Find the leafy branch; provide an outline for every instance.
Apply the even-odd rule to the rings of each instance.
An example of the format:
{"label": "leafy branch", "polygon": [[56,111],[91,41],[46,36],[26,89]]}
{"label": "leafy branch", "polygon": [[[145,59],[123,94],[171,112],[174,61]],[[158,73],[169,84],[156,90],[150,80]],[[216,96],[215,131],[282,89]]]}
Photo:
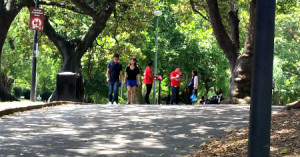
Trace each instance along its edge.
{"label": "leafy branch", "polygon": [[47,1],[40,1],[40,3],[41,5],[54,6],[67,9],[77,13],[83,14],[85,13],[79,10],[75,7],[66,5],[67,4],[62,3]]}
{"label": "leafy branch", "polygon": [[203,18],[207,21],[209,21],[209,19],[196,9],[196,2],[195,2],[192,0],[190,0],[190,3],[193,11],[197,13]]}

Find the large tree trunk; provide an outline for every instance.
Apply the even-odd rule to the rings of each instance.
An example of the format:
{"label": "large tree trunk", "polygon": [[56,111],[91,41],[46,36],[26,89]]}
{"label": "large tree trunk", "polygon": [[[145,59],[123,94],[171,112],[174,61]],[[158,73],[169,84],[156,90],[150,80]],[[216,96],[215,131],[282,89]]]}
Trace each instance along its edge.
{"label": "large tree trunk", "polygon": [[221,48],[225,54],[229,62],[231,71],[230,87],[230,91],[227,99],[222,103],[250,103],[252,74],[253,62],[254,31],[256,1],[252,0],[250,3],[250,17],[249,28],[244,48],[244,52],[240,53],[238,43],[238,32],[237,34],[238,27],[238,23],[235,8],[233,4],[234,1],[230,0],[231,12],[230,16],[231,20],[231,35],[231,39],[226,31],[221,19],[217,0],[207,0],[209,11],[210,21],[212,25],[214,33],[219,44]]}
{"label": "large tree trunk", "polygon": [[[0,33],[0,65],[1,67],[2,50],[9,28],[11,24],[22,7],[24,6],[21,1],[17,4],[20,6],[16,6],[14,3],[13,5],[11,1],[4,3],[4,1],[0,1],[0,28],[1,26]],[[0,79],[0,101],[18,101],[18,99],[8,93],[3,84],[2,79]]]}
{"label": "large tree trunk", "polygon": [[9,94],[10,93],[12,84],[14,83],[14,79],[12,78],[7,74],[2,73],[1,76],[1,80],[3,85],[6,90],[6,92],[7,90]]}
{"label": "large tree trunk", "polygon": [[46,17],[44,23],[45,27],[44,31],[49,38],[55,45],[58,49],[62,56],[63,60],[63,64],[62,71],[65,72],[67,71],[72,72],[79,74],[76,85],[76,94],[79,101],[84,101],[84,90],[83,79],[81,69],[81,59],[84,54],[88,51],[88,49],[92,47],[94,41],[103,30],[106,26],[106,23],[114,10],[117,0],[107,0],[107,2],[102,2],[107,6],[104,6],[102,10],[98,12],[89,6],[86,2],[82,2],[77,0],[72,0],[75,6],[82,10],[83,13],[88,15],[93,18],[94,22],[89,28],[88,32],[81,37],[75,40],[70,40],[63,37],[56,33],[56,32],[49,22],[48,16]]}
{"label": "large tree trunk", "polygon": [[[0,22],[2,29],[0,29],[0,67],[1,65],[1,59],[2,49],[7,35],[9,26],[11,22],[10,23],[5,21],[7,19],[5,18],[4,17],[0,15]],[[18,101],[18,99],[13,96],[7,92],[7,91],[2,82],[2,79],[0,79],[0,101]],[[0,69],[1,70],[1,67]],[[1,75],[1,72],[0,73]]]}
{"label": "large tree trunk", "polygon": [[79,54],[75,52],[76,47],[69,45],[60,50],[63,57],[63,66],[61,72],[72,72],[77,74],[76,89],[76,93],[77,101],[81,101],[80,102],[84,101],[84,89],[82,72],[81,68],[80,59],[82,58],[77,55]]}
{"label": "large tree trunk", "polygon": [[244,46],[244,51],[237,59],[236,63],[234,67],[233,74],[231,78],[230,86],[230,90],[229,97],[224,103],[230,102],[233,103],[240,103],[244,104],[246,103],[250,103],[251,99],[251,85],[252,79],[253,63],[254,41],[255,26],[256,6],[256,0],[252,0],[250,3],[250,12],[249,27],[246,40]]}

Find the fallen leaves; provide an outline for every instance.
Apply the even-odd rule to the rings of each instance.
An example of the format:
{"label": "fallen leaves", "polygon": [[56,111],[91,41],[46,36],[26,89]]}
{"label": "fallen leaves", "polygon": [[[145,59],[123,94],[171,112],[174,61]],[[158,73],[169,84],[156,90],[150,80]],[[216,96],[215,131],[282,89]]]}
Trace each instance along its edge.
{"label": "fallen leaves", "polygon": [[136,151],[134,150],[128,150],[128,153],[132,153]]}
{"label": "fallen leaves", "polygon": [[283,149],[280,153],[281,154],[287,154],[288,152],[288,150],[287,149]]}
{"label": "fallen leaves", "polygon": [[[271,142],[270,151],[270,157],[290,156],[291,157],[300,156],[300,111],[289,111],[287,112],[280,112],[272,116]],[[202,143],[200,146],[201,149],[191,156],[198,157],[221,156],[231,157],[242,156],[247,156],[248,150],[248,128],[244,128],[237,130],[231,130],[225,131],[229,134],[216,140],[211,140],[210,144]]]}

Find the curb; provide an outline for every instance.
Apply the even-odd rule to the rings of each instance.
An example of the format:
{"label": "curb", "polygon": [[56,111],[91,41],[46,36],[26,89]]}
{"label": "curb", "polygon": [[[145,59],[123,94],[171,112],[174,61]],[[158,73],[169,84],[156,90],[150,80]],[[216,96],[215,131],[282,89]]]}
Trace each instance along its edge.
{"label": "curb", "polygon": [[42,104],[30,105],[22,107],[17,107],[13,108],[5,109],[1,111],[0,112],[0,118],[5,115],[13,114],[13,113],[17,112],[21,112],[35,109],[39,109],[45,107],[49,107],[61,105],[76,104],[84,105],[88,103],[79,102],[65,101],[57,101],[59,102],[54,102]]}

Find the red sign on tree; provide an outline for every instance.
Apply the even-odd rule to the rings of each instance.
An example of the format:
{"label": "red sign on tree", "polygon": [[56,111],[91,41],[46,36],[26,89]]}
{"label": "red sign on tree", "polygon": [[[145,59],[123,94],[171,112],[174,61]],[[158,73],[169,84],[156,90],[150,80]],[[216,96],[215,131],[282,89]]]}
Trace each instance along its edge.
{"label": "red sign on tree", "polygon": [[34,30],[38,30],[42,31],[43,30],[44,22],[44,10],[39,8],[30,8],[30,29]]}

